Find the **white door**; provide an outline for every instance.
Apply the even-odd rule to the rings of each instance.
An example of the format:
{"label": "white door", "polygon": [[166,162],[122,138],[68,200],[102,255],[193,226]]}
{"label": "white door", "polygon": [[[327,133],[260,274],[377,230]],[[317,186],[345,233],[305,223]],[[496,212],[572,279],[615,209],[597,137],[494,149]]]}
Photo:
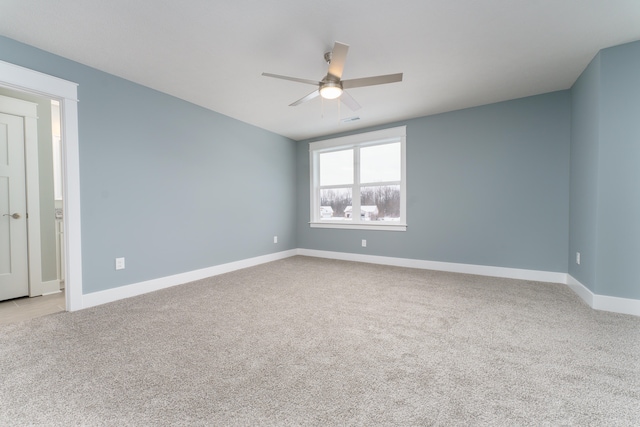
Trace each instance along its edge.
{"label": "white door", "polygon": [[0,113],[0,281],[0,300],[4,300],[29,295],[26,204],[24,117]]}

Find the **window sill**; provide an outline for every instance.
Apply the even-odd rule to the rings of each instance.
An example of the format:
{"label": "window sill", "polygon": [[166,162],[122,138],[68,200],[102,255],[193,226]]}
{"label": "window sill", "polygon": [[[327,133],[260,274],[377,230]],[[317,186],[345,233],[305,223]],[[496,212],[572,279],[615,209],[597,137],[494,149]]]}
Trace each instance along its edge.
{"label": "window sill", "polygon": [[370,230],[381,231],[406,231],[408,225],[404,224],[390,224],[388,223],[382,224],[352,223],[348,224],[344,222],[310,222],[309,224],[311,228],[321,228],[344,229]]}

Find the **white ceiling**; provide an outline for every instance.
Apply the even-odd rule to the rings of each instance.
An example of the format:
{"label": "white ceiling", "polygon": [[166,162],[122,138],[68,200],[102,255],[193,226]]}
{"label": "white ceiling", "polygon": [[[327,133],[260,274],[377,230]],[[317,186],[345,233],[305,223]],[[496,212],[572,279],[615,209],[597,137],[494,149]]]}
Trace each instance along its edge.
{"label": "white ceiling", "polygon": [[[326,0],[313,2],[300,0],[134,0],[0,0],[0,34],[172,95],[251,124],[297,140],[569,88],[599,49],[640,39],[640,0]],[[320,80],[328,71],[322,55],[338,40],[351,46],[342,78],[346,79],[404,72],[404,82],[380,86],[358,88],[348,91],[364,107],[354,113],[336,101],[316,99],[294,108],[287,105],[314,90],[312,86],[260,76],[264,72]],[[351,123],[340,123],[340,119],[356,115],[362,119]]]}

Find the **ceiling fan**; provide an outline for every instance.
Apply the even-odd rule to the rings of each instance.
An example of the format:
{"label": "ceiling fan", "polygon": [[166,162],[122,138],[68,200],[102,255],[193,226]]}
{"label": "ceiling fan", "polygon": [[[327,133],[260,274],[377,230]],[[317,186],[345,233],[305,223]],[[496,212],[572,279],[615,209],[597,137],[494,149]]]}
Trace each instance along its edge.
{"label": "ceiling fan", "polygon": [[286,76],[268,73],[262,73],[263,76],[271,77],[281,79],[317,86],[317,89],[304,97],[290,104],[290,106],[296,106],[315,98],[319,96],[326,99],[334,99],[338,98],[348,107],[352,110],[357,110],[361,107],[355,99],[344,90],[347,89],[391,83],[402,81],[403,73],[392,74],[361,78],[341,80],[349,46],[336,41],[332,51],[324,54],[324,58],[329,65],[328,73],[323,79],[319,81]]}

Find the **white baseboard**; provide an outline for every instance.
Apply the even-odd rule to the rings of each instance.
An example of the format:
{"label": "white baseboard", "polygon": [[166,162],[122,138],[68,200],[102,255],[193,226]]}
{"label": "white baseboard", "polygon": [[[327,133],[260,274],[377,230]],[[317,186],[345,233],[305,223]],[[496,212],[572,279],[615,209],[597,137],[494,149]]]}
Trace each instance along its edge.
{"label": "white baseboard", "polygon": [[38,284],[38,289],[40,293],[40,295],[47,295],[57,293],[61,292],[60,291],[60,281],[56,279],[50,281],[42,282]]}
{"label": "white baseboard", "polygon": [[595,294],[571,275],[567,275],[567,285],[593,309],[613,312],[638,316],[640,316],[640,300],[608,296]]}
{"label": "white baseboard", "polygon": [[[640,316],[640,300],[607,296],[595,294],[569,274],[564,273],[455,263],[399,258],[348,253],[305,249],[299,248],[215,266],[102,291],[82,295],[82,308],[87,308],[198,280],[298,255],[341,260],[423,269],[534,281],[566,284],[593,309]],[[50,282],[52,288],[58,281]]]}
{"label": "white baseboard", "polygon": [[249,267],[297,255],[296,249],[285,251],[252,258],[192,271],[133,284],[111,289],[82,295],[82,308],[87,308],[135,296],[174,286],[179,285]]}
{"label": "white baseboard", "polygon": [[640,316],[640,300],[607,296],[595,294],[570,275],[565,273],[540,271],[477,265],[398,258],[357,254],[305,249],[297,249],[298,255],[386,265],[451,272],[534,281],[566,284],[593,309]]}
{"label": "white baseboard", "polygon": [[525,280],[565,284],[567,279],[566,273],[552,272],[488,266],[465,264],[411,259],[368,255],[317,250],[303,249],[297,249],[299,255],[342,260],[386,265],[460,273]]}
{"label": "white baseboard", "polygon": [[588,288],[581,283],[572,276],[567,273],[567,284],[586,304],[592,308],[594,308],[594,300],[595,294],[591,292]]}

